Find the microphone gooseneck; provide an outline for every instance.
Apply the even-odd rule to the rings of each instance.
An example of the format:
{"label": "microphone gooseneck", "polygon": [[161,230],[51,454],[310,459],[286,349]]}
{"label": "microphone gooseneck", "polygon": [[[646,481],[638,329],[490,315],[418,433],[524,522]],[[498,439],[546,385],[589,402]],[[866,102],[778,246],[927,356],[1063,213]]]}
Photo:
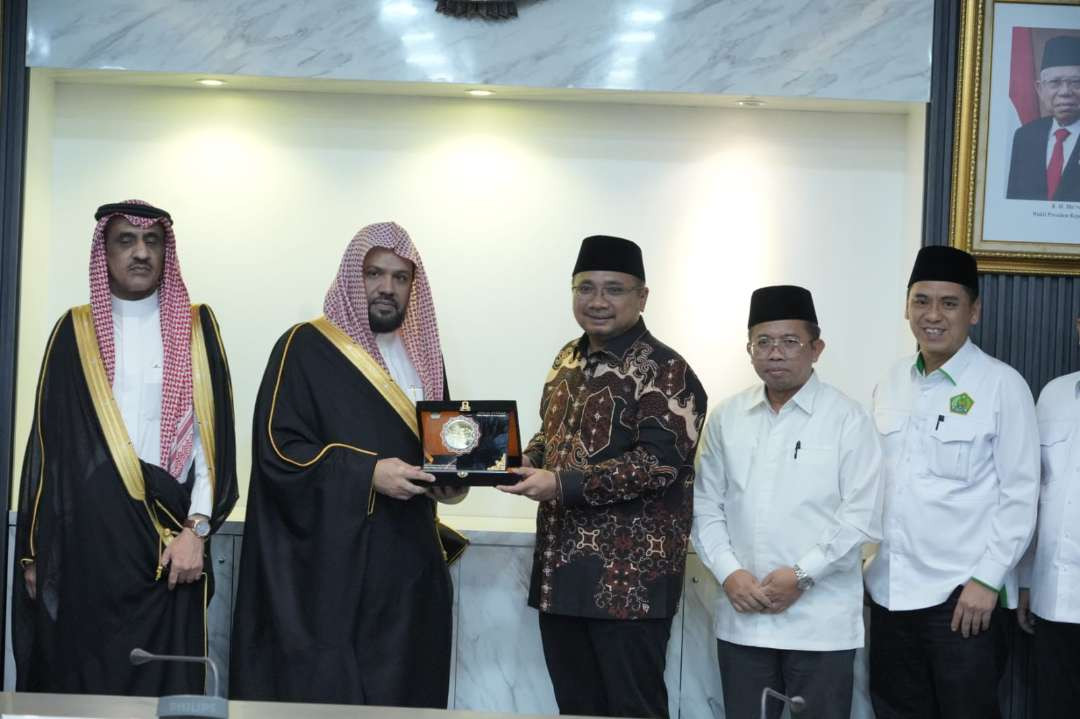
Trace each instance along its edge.
{"label": "microphone gooseneck", "polygon": [[130,664],[138,666],[153,661],[171,661],[206,664],[210,669],[212,680],[212,687],[211,696],[217,696],[220,684],[217,665],[210,657],[177,655],[163,655],[150,653],[143,649],[136,647],[131,650],[129,657]]}
{"label": "microphone gooseneck", "polygon": [[800,696],[795,696],[789,697],[766,686],[763,690],[761,695],[760,714],[761,719],[767,719],[767,702],[770,697],[774,698],[784,703],[789,707],[791,714],[796,714],[802,712],[806,707],[806,702],[804,698]]}

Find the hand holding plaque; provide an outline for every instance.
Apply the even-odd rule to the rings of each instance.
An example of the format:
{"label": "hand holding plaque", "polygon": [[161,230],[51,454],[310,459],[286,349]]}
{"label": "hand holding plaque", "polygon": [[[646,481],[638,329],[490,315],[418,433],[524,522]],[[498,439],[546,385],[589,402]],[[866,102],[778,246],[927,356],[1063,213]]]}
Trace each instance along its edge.
{"label": "hand holding plaque", "polygon": [[489,486],[511,484],[519,479],[506,470],[521,465],[521,446],[515,401],[482,401],[442,402],[422,401],[417,403],[417,414],[424,458],[423,471],[435,476],[437,486]]}

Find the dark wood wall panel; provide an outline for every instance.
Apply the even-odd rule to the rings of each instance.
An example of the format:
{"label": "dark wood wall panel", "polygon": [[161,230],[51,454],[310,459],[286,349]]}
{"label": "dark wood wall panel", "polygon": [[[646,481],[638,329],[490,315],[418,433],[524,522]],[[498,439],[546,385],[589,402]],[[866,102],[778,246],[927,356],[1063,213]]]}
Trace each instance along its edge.
{"label": "dark wood wall panel", "polygon": [[[5,498],[4,509],[10,503],[13,442],[20,254],[21,249],[22,201],[29,77],[25,62],[26,34],[26,0],[3,0],[0,6],[0,496]],[[6,615],[6,574],[4,570],[0,575],[0,586],[5,590],[0,596],[0,619]],[[0,532],[0,557],[6,562],[8,532]],[[0,620],[0,646],[3,646],[5,626]]]}

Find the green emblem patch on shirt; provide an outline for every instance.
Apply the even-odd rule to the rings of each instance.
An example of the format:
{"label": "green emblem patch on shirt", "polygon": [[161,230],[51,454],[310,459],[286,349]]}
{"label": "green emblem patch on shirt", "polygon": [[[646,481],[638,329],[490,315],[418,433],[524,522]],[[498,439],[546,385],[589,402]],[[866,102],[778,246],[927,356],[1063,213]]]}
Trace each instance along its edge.
{"label": "green emblem patch on shirt", "polygon": [[970,410],[975,402],[967,393],[963,393],[952,397],[951,396],[949,405],[951,413],[966,415]]}

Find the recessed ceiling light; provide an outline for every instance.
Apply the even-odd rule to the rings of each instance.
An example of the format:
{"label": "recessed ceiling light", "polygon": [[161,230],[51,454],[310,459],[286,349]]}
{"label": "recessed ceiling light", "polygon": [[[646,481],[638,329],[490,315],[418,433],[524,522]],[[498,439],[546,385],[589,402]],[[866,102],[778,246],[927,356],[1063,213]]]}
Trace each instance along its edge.
{"label": "recessed ceiling light", "polygon": [[478,89],[471,89],[466,91],[469,95],[476,97],[485,97],[490,96],[495,94],[492,90]]}
{"label": "recessed ceiling light", "polygon": [[617,36],[616,40],[623,43],[637,44],[653,42],[656,38],[656,33],[652,31],[632,31]]}
{"label": "recessed ceiling light", "polygon": [[224,80],[205,78],[195,81],[199,84],[208,87],[217,87],[225,85],[226,83]]}
{"label": "recessed ceiling light", "polygon": [[747,108],[756,108],[764,106],[766,104],[763,100],[752,98],[747,98],[736,101],[736,106]]}
{"label": "recessed ceiling light", "polygon": [[640,9],[632,11],[629,17],[631,22],[639,24],[652,24],[660,22],[664,19],[664,15],[659,11],[644,9]]}
{"label": "recessed ceiling light", "polygon": [[407,0],[390,0],[384,3],[381,11],[383,15],[393,19],[413,17],[418,14],[418,10],[412,3]]}

